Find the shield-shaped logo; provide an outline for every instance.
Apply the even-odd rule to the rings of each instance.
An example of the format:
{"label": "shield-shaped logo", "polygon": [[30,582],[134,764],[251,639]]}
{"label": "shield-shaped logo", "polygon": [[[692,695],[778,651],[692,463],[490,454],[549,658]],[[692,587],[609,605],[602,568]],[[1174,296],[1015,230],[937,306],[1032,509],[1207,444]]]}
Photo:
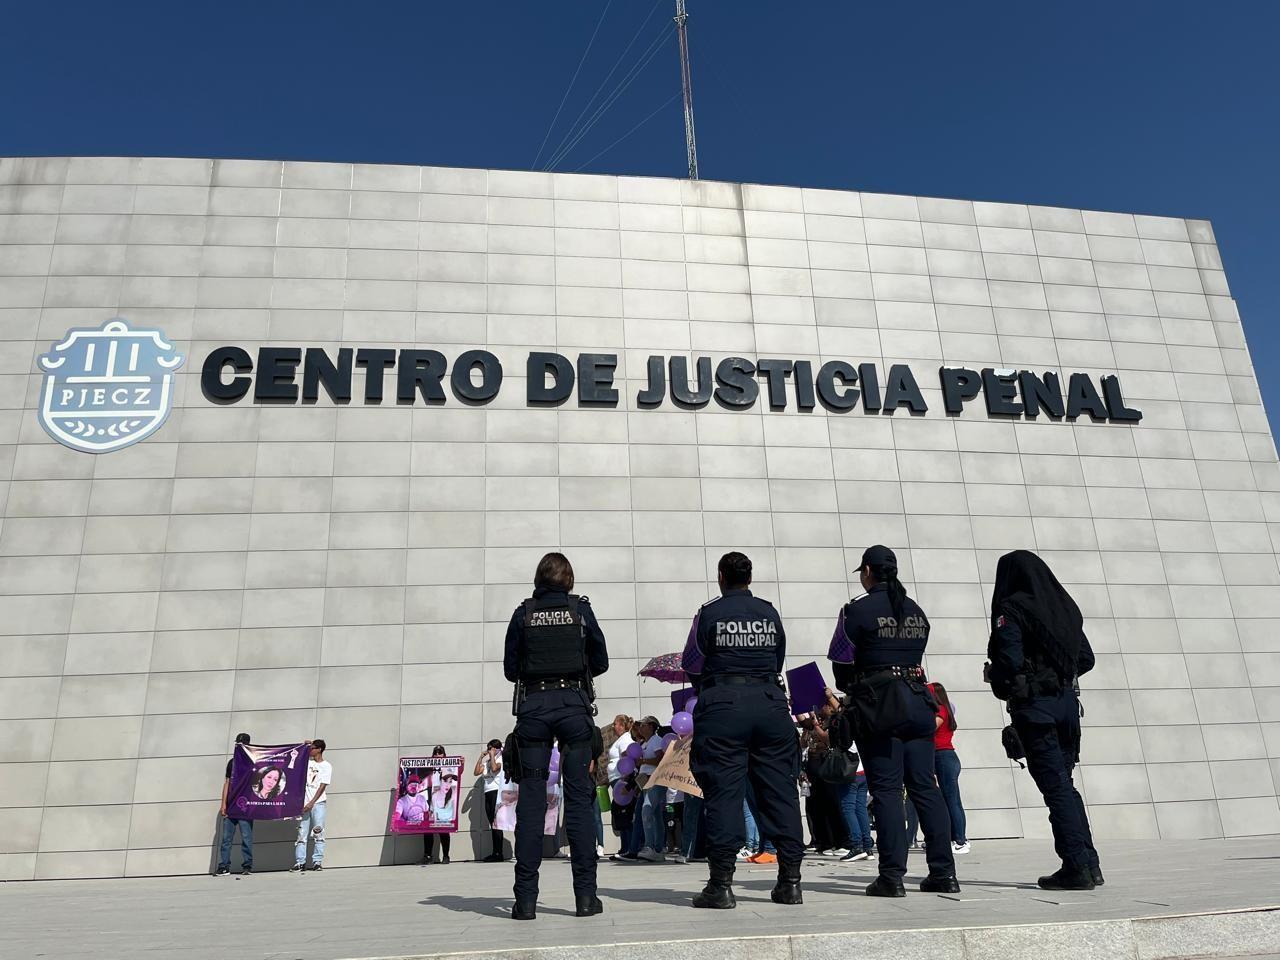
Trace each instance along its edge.
{"label": "shield-shaped logo", "polygon": [[173,373],[185,360],[157,329],[132,329],[118,316],[99,328],[70,329],[63,340],[37,359],[45,374],[39,411],[40,424],[56,441],[82,452],[102,453],[128,446],[155,432],[165,422],[171,407]]}

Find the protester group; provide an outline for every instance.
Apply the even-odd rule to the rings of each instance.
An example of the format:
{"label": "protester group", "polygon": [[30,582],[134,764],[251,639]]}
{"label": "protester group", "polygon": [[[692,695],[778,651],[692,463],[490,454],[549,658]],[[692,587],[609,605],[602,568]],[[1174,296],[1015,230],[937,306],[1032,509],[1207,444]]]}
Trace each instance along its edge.
{"label": "protester group", "polygon": [[[691,735],[679,713],[690,714],[697,701],[694,696],[666,723],[651,715],[636,719],[621,713],[599,730],[604,748],[594,762],[597,857],[620,863],[705,863],[705,816],[701,794],[649,783],[670,743]],[[826,687],[827,702],[817,711],[796,716],[800,774],[795,785],[805,807],[811,854],[846,862],[869,859],[876,852],[865,770],[855,750],[844,751],[848,759],[839,765],[826,762],[832,751],[827,727],[842,706],[840,695]],[[435,775],[413,758],[402,758],[391,816],[392,832],[422,833],[422,865],[451,863],[451,835],[461,824],[456,815],[468,791],[451,771]],[[519,786],[504,776],[501,739],[489,740],[472,768],[474,799],[482,799],[487,836],[478,842],[475,859],[488,863],[508,861],[506,834],[513,833]],[[309,748],[292,871],[323,869],[327,789],[333,780],[332,764],[324,759],[325,740],[309,740],[298,746]],[[959,788],[960,763],[952,741],[957,721],[944,687],[930,684],[941,705],[935,744],[938,782],[947,798],[953,826],[952,844],[957,854],[969,852]],[[241,837],[241,875],[253,875],[253,822],[227,806],[228,794],[233,796],[233,757],[227,764],[222,805],[222,839],[216,875],[229,875],[236,831]],[[762,837],[756,824],[754,796],[749,790],[742,811],[747,840],[737,857],[753,864],[777,862],[771,843]],[[282,799],[288,796],[287,778],[270,761],[257,763],[248,784],[249,794]],[[555,857],[564,845],[557,776],[550,785],[544,834]],[[904,793],[904,815],[914,848],[919,848],[914,807]],[[252,746],[249,733],[240,733],[234,743],[248,750],[280,750]],[[431,758],[454,760],[443,745],[434,746]],[[610,833],[618,849],[609,855],[605,841]],[[425,832],[434,821],[440,830]],[[308,864],[308,841],[313,853]]]}
{"label": "protester group", "polygon": [[[578,917],[603,912],[595,891],[596,863],[606,855],[606,818],[619,848],[608,860],[618,863],[710,862],[710,881],[693,906],[733,908],[733,861],[779,865],[774,903],[800,904],[800,861],[806,854],[856,862],[878,854],[879,876],[865,891],[872,896],[903,897],[908,848],[919,848],[918,826],[924,831],[925,892],[959,892],[954,858],[970,851],[954,740],[958,714],[943,684],[926,677],[921,664],[930,629],[925,613],[900,584],[894,551],[879,545],[866,549],[858,574],[865,592],[840,610],[828,655],[835,687],[826,684],[816,662],[784,673],[785,630],[773,606],[750,592],[751,560],[739,552],[725,554],[718,567],[721,595],[697,612],[682,654],[657,659],[648,675],[692,683],[673,692],[670,718],[620,714],[602,726],[593,726],[594,677],[609,669],[605,639],[587,598],[573,595],[573,568],[561,553],[546,554],[537,569],[534,594],[511,617],[504,660],[505,675],[516,685],[513,732],[490,740],[471,768],[489,827],[487,863],[506,859],[504,833],[516,832],[515,920],[535,918],[542,856],[559,856],[562,823],[569,838]],[[1080,745],[1078,677],[1094,665],[1079,609],[1038,555],[1018,550],[1002,557],[996,571],[986,681],[1013,719],[1002,735],[1008,756],[1026,761],[1047,805],[1062,868],[1038,881],[1046,889],[1092,889],[1103,881],[1082,801],[1071,780]],[[238,735],[222,793],[223,831],[216,875],[227,875],[235,830],[242,840],[242,874],[252,873],[252,826],[257,819],[297,819],[294,871],[323,870],[327,795],[334,774],[321,739],[274,747],[254,746],[248,733]],[[437,744],[430,757],[400,757],[390,798],[389,831],[423,835],[422,863],[432,863],[438,834],[443,864],[450,863],[450,834],[459,828],[465,759]],[[801,800],[809,836],[801,837]]]}

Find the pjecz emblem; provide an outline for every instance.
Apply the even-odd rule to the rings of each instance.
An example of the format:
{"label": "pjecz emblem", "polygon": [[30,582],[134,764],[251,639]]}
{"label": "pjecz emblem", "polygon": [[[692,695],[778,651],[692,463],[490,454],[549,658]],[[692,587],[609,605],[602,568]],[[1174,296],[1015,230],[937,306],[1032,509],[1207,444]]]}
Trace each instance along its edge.
{"label": "pjecz emblem", "polygon": [[74,329],[37,360],[45,375],[40,399],[39,418],[44,429],[57,441],[76,450],[92,453],[109,452],[135,443],[155,432],[163,424],[171,409],[173,374],[185,360],[157,329],[130,329],[126,321],[118,316],[98,328]]}

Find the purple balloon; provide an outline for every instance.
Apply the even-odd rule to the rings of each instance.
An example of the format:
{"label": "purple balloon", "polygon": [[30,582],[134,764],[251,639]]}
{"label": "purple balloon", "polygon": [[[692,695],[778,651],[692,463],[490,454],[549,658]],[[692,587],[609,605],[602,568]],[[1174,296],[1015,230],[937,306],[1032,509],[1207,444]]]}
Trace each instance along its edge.
{"label": "purple balloon", "polygon": [[622,776],[627,776],[634,772],[636,768],[636,763],[634,759],[629,756],[623,756],[619,761],[616,768],[618,773]]}
{"label": "purple balloon", "polygon": [[688,700],[685,705],[684,710],[691,715],[698,702],[698,697],[695,695]]}
{"label": "purple balloon", "polygon": [[672,730],[680,737],[684,737],[689,735],[693,732],[694,723],[692,715],[685,711],[681,711],[673,716],[671,724]]}
{"label": "purple balloon", "polygon": [[673,732],[665,735],[662,739],[663,749],[672,742],[680,738]]}
{"label": "purple balloon", "polygon": [[614,800],[621,806],[626,806],[632,802],[635,798],[635,793],[629,790],[625,781],[620,780],[614,783],[612,795]]}
{"label": "purple balloon", "polygon": [[556,769],[552,769],[549,773],[547,781],[548,787],[553,787],[559,782],[560,776],[560,772]]}
{"label": "purple balloon", "polygon": [[643,755],[643,746],[638,743],[633,743],[628,746],[624,754],[634,760],[639,760]]}

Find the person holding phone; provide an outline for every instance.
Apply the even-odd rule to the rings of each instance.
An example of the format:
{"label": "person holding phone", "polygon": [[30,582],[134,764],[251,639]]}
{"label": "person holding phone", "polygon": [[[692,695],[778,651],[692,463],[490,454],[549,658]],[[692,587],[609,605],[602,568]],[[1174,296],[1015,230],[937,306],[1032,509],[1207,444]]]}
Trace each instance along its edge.
{"label": "person holding phone", "polygon": [[489,741],[484,752],[478,758],[473,772],[474,776],[483,778],[484,801],[486,817],[490,824],[492,852],[481,862],[504,862],[502,833],[496,826],[496,818],[498,799],[502,778],[502,742],[496,738]]}

